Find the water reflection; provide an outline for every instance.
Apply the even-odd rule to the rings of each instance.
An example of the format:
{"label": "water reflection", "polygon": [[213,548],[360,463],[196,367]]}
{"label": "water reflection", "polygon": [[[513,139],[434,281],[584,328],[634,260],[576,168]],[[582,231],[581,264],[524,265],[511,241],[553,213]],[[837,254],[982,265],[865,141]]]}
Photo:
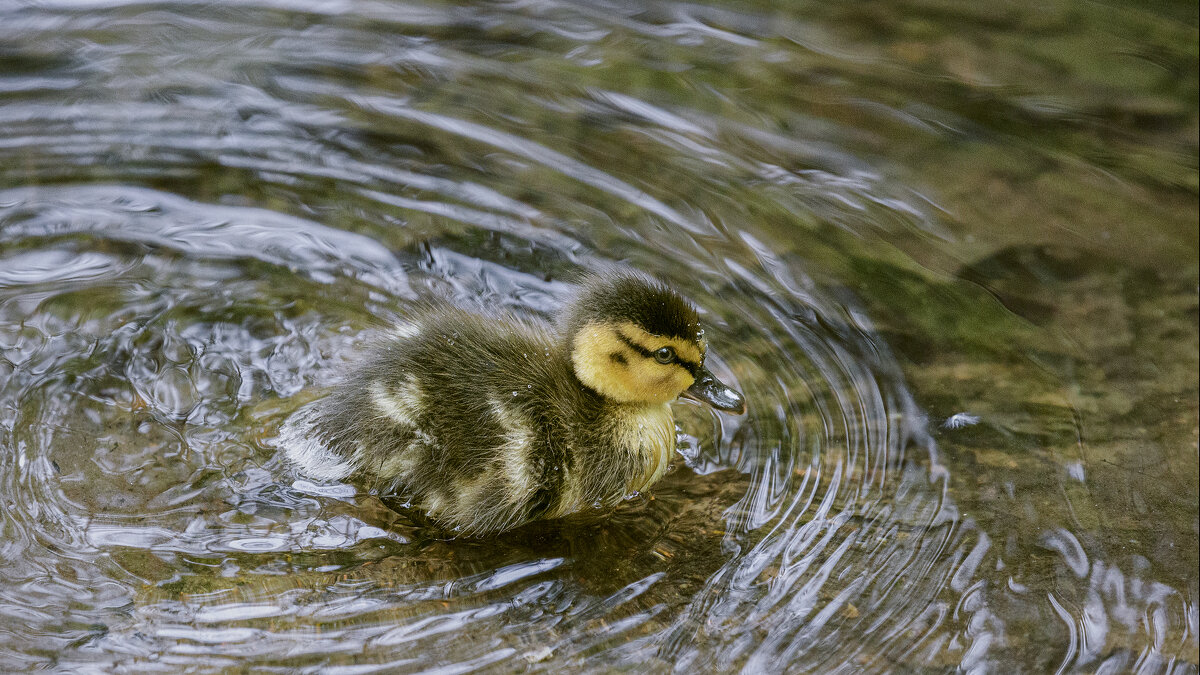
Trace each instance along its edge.
{"label": "water reflection", "polygon": [[[0,38],[10,46],[0,85],[0,553],[0,665],[175,672],[193,666],[350,672],[484,669],[798,672],[923,670],[1195,671],[1197,663],[1195,116],[1194,32],[1165,14],[1070,4],[1002,16],[961,6],[753,9],[676,5],[306,3],[69,3],[0,9]],[[489,541],[440,541],[397,505],[346,486],[313,484],[289,473],[271,443],[281,420],[320,392],[374,334],[428,299],[496,306],[547,317],[564,301],[571,274],[616,259],[649,271],[697,300],[721,353],[713,368],[747,394],[750,416],[733,420],[679,405],[681,460],[659,487],[600,522],[541,523]],[[1110,83],[1067,55],[1093,52],[1110,20],[1146,33]]]}

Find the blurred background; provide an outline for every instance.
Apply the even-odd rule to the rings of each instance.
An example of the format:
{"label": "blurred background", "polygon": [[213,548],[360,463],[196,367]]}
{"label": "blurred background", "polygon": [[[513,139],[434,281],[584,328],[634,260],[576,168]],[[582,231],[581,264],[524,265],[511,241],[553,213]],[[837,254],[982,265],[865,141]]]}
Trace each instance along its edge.
{"label": "blurred background", "polygon": [[[1198,12],[1196,2],[1037,2],[517,2],[0,0],[0,670],[96,672],[943,672],[1198,672],[1198,651]],[[484,541],[441,541],[372,494],[299,480],[278,458],[273,436],[288,414],[318,395],[381,329],[426,300],[504,307],[524,317],[552,317],[578,272],[617,260],[650,272],[698,303],[709,331],[714,371],[746,392],[750,414],[735,419],[679,404],[679,458],[664,482],[599,523],[538,526]]]}

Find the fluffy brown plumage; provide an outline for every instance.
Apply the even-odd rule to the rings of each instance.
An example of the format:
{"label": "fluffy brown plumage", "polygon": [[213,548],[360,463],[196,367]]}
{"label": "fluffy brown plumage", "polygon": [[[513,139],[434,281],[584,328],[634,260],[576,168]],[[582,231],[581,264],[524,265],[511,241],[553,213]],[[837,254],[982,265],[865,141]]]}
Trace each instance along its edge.
{"label": "fluffy brown plumage", "polygon": [[611,507],[632,492],[645,490],[665,473],[676,439],[669,402],[686,392],[721,409],[741,412],[742,397],[716,380],[703,366],[707,347],[695,308],[671,289],[638,274],[613,273],[587,278],[557,329],[547,324],[446,309],[427,311],[370,354],[329,396],[311,403],[290,418],[281,431],[281,446],[301,472],[317,480],[357,480],[383,492],[406,497],[436,523],[457,534],[491,535],[536,519],[558,517],[593,507]]}

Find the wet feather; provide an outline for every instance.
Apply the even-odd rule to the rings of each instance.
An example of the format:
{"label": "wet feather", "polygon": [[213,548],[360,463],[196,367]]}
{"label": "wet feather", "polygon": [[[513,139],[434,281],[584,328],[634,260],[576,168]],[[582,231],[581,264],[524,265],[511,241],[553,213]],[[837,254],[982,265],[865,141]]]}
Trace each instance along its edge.
{"label": "wet feather", "polygon": [[[594,507],[612,507],[628,494],[648,489],[666,473],[675,444],[675,426],[669,403],[694,383],[706,349],[695,309],[674,291],[640,275],[625,273],[592,277],[584,285],[559,326],[507,316],[490,316],[454,308],[433,309],[415,317],[371,353],[329,396],[311,403],[293,415],[281,430],[280,445],[300,472],[317,480],[354,480],[410,501],[438,525],[458,534],[485,536],[537,519],[560,517]],[[664,363],[667,348],[676,359]]]}

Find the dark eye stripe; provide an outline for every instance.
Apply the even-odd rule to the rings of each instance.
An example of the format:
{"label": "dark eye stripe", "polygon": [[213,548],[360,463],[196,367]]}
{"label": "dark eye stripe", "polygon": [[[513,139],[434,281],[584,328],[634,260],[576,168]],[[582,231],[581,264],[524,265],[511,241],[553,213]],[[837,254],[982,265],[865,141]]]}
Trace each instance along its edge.
{"label": "dark eye stripe", "polygon": [[627,346],[643,356],[649,358],[653,358],[654,352],[636,343],[619,331],[615,331],[619,339]]}
{"label": "dark eye stripe", "polygon": [[[655,352],[644,347],[636,343],[619,331],[614,331],[618,337],[624,344],[643,356],[647,358],[653,359]],[[694,378],[697,377],[700,369],[700,364],[692,362],[676,355],[676,362],[691,374]]]}

